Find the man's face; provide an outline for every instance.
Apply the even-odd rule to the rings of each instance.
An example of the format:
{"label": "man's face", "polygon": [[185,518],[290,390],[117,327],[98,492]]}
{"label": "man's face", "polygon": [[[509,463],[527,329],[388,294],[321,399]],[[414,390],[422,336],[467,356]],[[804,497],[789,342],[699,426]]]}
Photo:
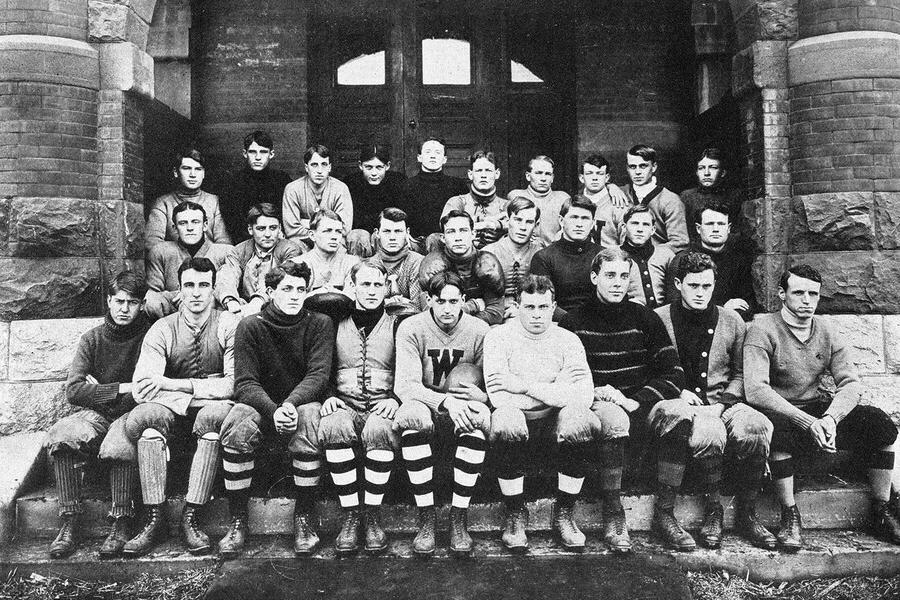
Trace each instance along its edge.
{"label": "man's face", "polygon": [[181,163],[175,173],[181,185],[188,190],[195,190],[200,188],[203,182],[205,175],[205,169],[201,164],[193,159],[185,157],[181,159]]}
{"label": "man's face", "polygon": [[552,318],[556,305],[549,290],[542,293],[522,293],[519,302],[519,308],[518,317],[525,330],[532,334],[541,334],[547,331],[552,323]]}
{"label": "man's face", "polygon": [[272,217],[260,216],[253,225],[248,225],[248,232],[252,237],[256,246],[260,249],[267,252],[275,246],[279,238],[280,226],[278,219]]}
{"label": "man's face", "polygon": [[202,272],[190,269],[182,273],[180,282],[181,288],[182,305],[190,312],[195,314],[199,314],[205,311],[211,306],[213,298],[213,272]]}
{"label": "man's face", "polygon": [[488,194],[494,191],[496,186],[496,182],[500,175],[500,171],[492,162],[485,158],[479,158],[473,164],[471,168],[468,172],[468,177],[472,184],[473,189],[478,192],[484,194]]}
{"label": "man's face", "polygon": [[625,297],[628,287],[630,275],[631,263],[625,259],[615,261],[606,261],[601,263],[599,272],[591,272],[591,281],[596,287],[598,297],[605,303],[617,303],[622,301]]}
{"label": "man's face", "polygon": [[323,252],[327,254],[333,254],[337,252],[341,245],[341,241],[343,237],[343,226],[341,222],[337,220],[325,217],[320,220],[316,229],[311,233],[315,246]]}
{"label": "man's face", "polygon": [[452,254],[460,256],[464,255],[473,247],[474,233],[468,219],[461,217],[456,217],[448,220],[444,228],[442,237],[446,247]]}
{"label": "man's face", "polygon": [[701,222],[697,224],[697,230],[703,244],[711,248],[718,248],[724,246],[729,238],[731,228],[728,215],[713,210],[707,209],[702,212],[701,217]]}
{"label": "man's face", "polygon": [[301,311],[308,289],[308,284],[303,278],[290,275],[286,275],[276,288],[268,288],[269,298],[275,307],[287,315],[297,315]]}
{"label": "man's face", "polygon": [[537,224],[537,208],[524,209],[509,216],[508,233],[510,239],[514,244],[521,245],[527,244],[531,238],[534,230]]}
{"label": "man's face", "polygon": [[405,221],[396,222],[381,218],[378,231],[379,243],[382,249],[386,254],[391,255],[397,254],[406,246],[408,237],[408,230]]}
{"label": "man's face", "polygon": [[632,244],[636,246],[642,246],[650,240],[654,231],[653,218],[649,211],[632,215],[625,225],[626,239]]}
{"label": "man's face", "polygon": [[248,167],[252,170],[258,172],[263,171],[268,165],[275,153],[273,149],[265,147],[253,142],[248,148],[243,151],[243,155],[247,162]]}
{"label": "man's face", "polygon": [[635,155],[627,154],[627,168],[630,179],[634,185],[646,185],[650,182],[657,169],[657,164]]}
{"label": "man's face", "polygon": [[306,173],[314,185],[323,185],[330,174],[331,168],[330,158],[324,157],[315,152],[305,166]]}
{"label": "man's face", "polygon": [[821,284],[808,279],[802,278],[790,273],[788,281],[788,290],[779,287],[779,296],[784,306],[792,313],[801,318],[811,318],[815,313],[820,297],[820,292]]}
{"label": "man's face", "polygon": [[183,244],[190,245],[194,245],[200,243],[203,239],[206,222],[202,211],[198,210],[183,210],[175,218],[175,226],[179,239]]}
{"label": "man's face", "polygon": [[359,163],[359,167],[366,181],[369,185],[380,185],[384,179],[388,170],[390,169],[390,162],[385,163],[376,157],[364,162]]}
{"label": "man's face", "polygon": [[582,168],[582,173],[579,175],[579,179],[584,186],[586,192],[590,194],[595,194],[605,189],[609,181],[610,176],[607,172],[607,166],[600,167],[587,163],[583,163]]}
{"label": "man's face", "polygon": [[674,282],[677,289],[681,295],[683,306],[695,310],[700,311],[704,310],[709,306],[715,286],[715,276],[712,269],[708,269],[699,273],[686,273],[683,280],[675,278]]}
{"label": "man's face", "polygon": [[716,186],[720,181],[726,172],[721,168],[720,160],[705,157],[698,162],[696,172],[699,185],[706,188]]}
{"label": "man's face", "polygon": [[530,187],[537,193],[542,194],[549,192],[554,180],[554,166],[545,160],[532,160],[529,169],[525,175]]}
{"label": "man's face", "polygon": [[594,218],[590,211],[586,209],[575,207],[571,207],[565,215],[560,217],[562,236],[566,240],[578,242],[586,240],[591,232],[594,222]]}
{"label": "man's face", "polygon": [[435,140],[431,140],[424,143],[421,148],[417,159],[421,166],[422,171],[429,172],[440,172],[447,161],[444,146],[439,142]]}
{"label": "man's face", "polygon": [[449,284],[442,289],[439,296],[429,295],[428,300],[428,305],[432,312],[436,321],[442,326],[449,329],[455,326],[458,322],[462,313],[462,308],[465,301],[464,296],[458,288]]}
{"label": "man's face", "polygon": [[387,289],[385,275],[378,270],[367,266],[362,266],[356,274],[354,287],[356,298],[356,307],[365,310],[373,310],[381,306],[384,301]]}
{"label": "man's face", "polygon": [[115,324],[122,326],[130,325],[137,316],[143,305],[143,301],[133,296],[125,291],[120,290],[114,295],[107,296],[107,303],[110,316]]}

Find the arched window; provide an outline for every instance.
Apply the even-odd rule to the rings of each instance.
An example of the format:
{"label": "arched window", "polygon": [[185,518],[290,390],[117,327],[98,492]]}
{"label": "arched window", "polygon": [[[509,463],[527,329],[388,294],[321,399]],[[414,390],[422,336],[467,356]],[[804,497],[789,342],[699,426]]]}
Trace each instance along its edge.
{"label": "arched window", "polygon": [[543,83],[543,79],[539,77],[531,70],[521,63],[514,60],[510,60],[511,80],[514,83]]}
{"label": "arched window", "polygon": [[374,53],[361,55],[346,61],[337,68],[337,84],[349,86],[374,85],[384,85],[386,81],[386,52],[382,50]]}

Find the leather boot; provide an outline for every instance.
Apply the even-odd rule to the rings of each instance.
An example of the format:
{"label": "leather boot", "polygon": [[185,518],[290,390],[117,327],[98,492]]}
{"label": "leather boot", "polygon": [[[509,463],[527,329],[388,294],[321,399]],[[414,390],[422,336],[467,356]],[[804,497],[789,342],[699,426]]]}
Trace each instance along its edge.
{"label": "leather boot", "polygon": [[523,552],[527,550],[529,544],[526,531],[528,516],[528,512],[526,506],[521,506],[515,509],[506,509],[505,527],[501,537],[502,544],[511,552]]}
{"label": "leather boot", "polygon": [[584,549],[586,538],[575,522],[574,517],[574,506],[561,506],[558,501],[554,505],[552,521],[552,527],[560,542],[564,548],[571,551],[580,552]]}
{"label": "leather boot", "polygon": [[127,542],[123,549],[123,554],[128,557],[135,557],[142,556],[150,552],[157,543],[165,539],[167,535],[165,519],[163,511],[163,505],[147,505],[144,525],[137,535]]}
{"label": "leather boot", "polygon": [[121,516],[114,519],[109,533],[98,551],[101,558],[112,558],[120,556],[126,543],[131,537],[133,518],[126,516]]}
{"label": "leather boot", "polygon": [[211,546],[209,538],[202,530],[199,526],[196,507],[185,503],[181,518],[181,530],[183,542],[191,554],[202,554],[208,552]]}
{"label": "leather boot", "polygon": [[348,555],[357,552],[359,547],[358,542],[358,536],[361,523],[361,513],[359,508],[351,508],[347,509],[343,509],[341,528],[335,540],[335,549],[338,555]]}
{"label": "leather boot", "polygon": [[431,556],[434,552],[435,544],[436,515],[434,506],[419,508],[417,523],[418,532],[413,541],[413,549],[416,554],[420,556]]}
{"label": "leather boot", "polygon": [[802,530],[802,520],[798,509],[795,505],[790,507],[781,506],[781,514],[780,527],[776,535],[778,545],[785,551],[790,552],[797,552],[803,547]]}
{"label": "leather boot", "polygon": [[629,553],[632,549],[632,544],[629,533],[627,528],[624,509],[619,506],[619,509],[611,513],[604,512],[604,540],[610,550],[617,553]]}
{"label": "leather boot", "polygon": [[715,549],[720,547],[722,539],[724,515],[724,510],[720,503],[715,502],[707,507],[699,534],[700,543],[705,547],[711,549]]}
{"label": "leather boot", "polygon": [[755,495],[744,494],[738,497],[737,503],[736,527],[754,546],[768,550],[774,550],[777,546],[777,539],[760,521],[756,512],[755,505]]}
{"label": "leather boot", "polygon": [[298,555],[308,555],[312,554],[318,545],[320,540],[315,529],[315,515],[312,509],[307,512],[295,509],[294,516],[294,552]]}
{"label": "leather boot", "polygon": [[467,516],[468,510],[451,506],[450,513],[450,551],[458,555],[467,555],[472,551],[473,543],[467,529]]}
{"label": "leather boot", "polygon": [[365,551],[373,553],[379,552],[386,549],[388,545],[388,538],[380,523],[380,507],[374,506],[366,507],[365,518]]}
{"label": "leather boot", "polygon": [[675,550],[685,552],[696,550],[696,543],[692,536],[680,525],[671,510],[656,508],[654,511],[652,527],[660,536],[665,545]]}
{"label": "leather boot", "polygon": [[873,529],[876,537],[895,544],[900,544],[900,521],[891,509],[889,502],[874,500],[872,508],[873,510]]}
{"label": "leather boot", "polygon": [[249,534],[248,519],[247,513],[242,513],[238,512],[232,516],[229,529],[225,535],[219,542],[219,551],[223,558],[230,559],[235,558],[242,553],[245,545],[246,538]]}
{"label": "leather boot", "polygon": [[60,518],[60,528],[56,537],[51,544],[49,549],[49,553],[52,558],[64,558],[69,556],[74,552],[77,547],[77,537],[78,517],[78,513],[64,513]]}

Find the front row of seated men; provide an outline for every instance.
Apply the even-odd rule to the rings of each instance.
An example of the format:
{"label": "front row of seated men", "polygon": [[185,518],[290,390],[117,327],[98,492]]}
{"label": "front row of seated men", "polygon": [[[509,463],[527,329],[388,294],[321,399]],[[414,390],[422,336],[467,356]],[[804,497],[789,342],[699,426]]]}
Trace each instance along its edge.
{"label": "front row of seated men", "polygon": [[[218,546],[224,556],[238,556],[246,543],[248,499],[260,449],[289,453],[295,498],[294,549],[300,555],[312,553],[318,544],[315,500],[322,473],[330,473],[344,516],[335,544],[337,552],[378,551],[388,544],[378,513],[391,473],[404,468],[419,515],[413,550],[427,556],[435,549],[435,450],[449,445],[453,466],[450,549],[459,555],[471,552],[466,513],[487,453],[493,453],[507,514],[501,540],[513,552],[528,548],[524,476],[533,456],[549,457],[558,474],[552,528],[564,548],[580,551],[586,543],[573,515],[586,476],[598,475],[604,514],[603,539],[613,552],[632,549],[619,492],[625,460],[653,447],[656,458],[656,500],[652,526],[666,545],[678,550],[720,546],[724,524],[719,489],[724,456],[738,465],[738,530],[756,546],[797,551],[802,545],[801,521],[793,496],[794,454],[811,450],[852,449],[866,464],[873,497],[873,529],[878,536],[900,544],[894,469],[895,426],[881,410],[859,404],[864,393],[845,344],[815,314],[822,277],[805,264],[788,268],[780,282],[781,311],[761,317],[748,328],[734,310],[711,304],[717,269],[708,255],[693,252],[680,262],[675,281],[681,300],[655,310],[627,299],[633,260],[619,247],[601,250],[590,263],[591,298],[554,324],[555,288],[547,276],[527,275],[520,280],[517,316],[494,328],[464,312],[466,284],[454,272],[437,272],[426,284],[427,310],[403,320],[384,309],[390,283],[386,266],[372,258],[354,265],[350,273],[354,298],[353,312],[338,322],[303,307],[316,276],[307,263],[285,262],[265,274],[265,301],[259,313],[244,318],[212,309],[217,270],[208,258],[186,258],[178,270],[179,310],[148,327],[140,312],[146,289],[133,273],[121,273],[109,288],[107,321],[83,336],[66,387],[71,402],[86,408],[60,421],[47,436],[59,488],[61,528],[49,551],[58,558],[75,550],[80,499],[78,466],[95,457],[111,462],[112,528],[100,551],[102,557],[145,555],[166,535],[164,510],[169,445],[192,438],[195,442],[181,524],[182,540],[191,552],[208,552],[212,543],[198,525],[198,512],[210,498],[221,463],[232,524]],[[707,509],[697,538],[684,530],[673,513],[687,463],[694,462],[702,475]],[[782,519],[774,536],[758,519],[754,504],[769,460]],[[134,527],[134,471],[139,475],[145,519]],[[834,375],[836,393],[824,397],[817,384],[825,371]]]}

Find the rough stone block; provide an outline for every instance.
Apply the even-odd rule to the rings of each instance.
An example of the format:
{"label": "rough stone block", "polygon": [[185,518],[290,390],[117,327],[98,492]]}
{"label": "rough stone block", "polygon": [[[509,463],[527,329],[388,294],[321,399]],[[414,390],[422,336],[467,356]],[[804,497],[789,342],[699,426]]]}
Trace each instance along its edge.
{"label": "rough stone block", "polygon": [[780,307],[780,302],[778,298],[778,280],[785,267],[788,258],[783,254],[761,254],[755,259],[752,268],[752,276],[756,298],[765,311],[773,311]]}
{"label": "rough stone block", "polygon": [[139,258],[143,256],[143,245],[144,215],[143,206],[136,203],[123,201],[107,201],[100,204],[99,212],[100,234],[100,251],[102,257],[125,258]]}
{"label": "rough stone block", "polygon": [[12,202],[9,223],[9,249],[12,256],[27,257],[66,256],[96,256],[98,252],[96,203],[91,201],[59,198],[15,198]]}
{"label": "rough stone block", "polygon": [[87,316],[94,316],[102,313],[101,274],[98,258],[53,258],[33,259],[0,257],[0,320],[39,318],[63,318]]}
{"label": "rough stone block", "polygon": [[900,248],[900,192],[874,192],[876,238],[879,248],[886,249],[893,249]]}
{"label": "rough stone block", "polygon": [[845,193],[800,195],[792,197],[791,206],[794,214],[791,240],[791,250],[804,252],[815,250],[860,250],[875,248],[874,201],[872,192],[843,192]]}
{"label": "rough stone block", "polygon": [[823,318],[837,334],[838,338],[848,344],[851,349],[851,359],[861,374],[883,374],[885,370],[885,336],[883,322],[884,318],[880,315],[823,315]]}
{"label": "rough stone block", "polygon": [[872,262],[872,279],[869,285],[868,292],[874,303],[875,312],[886,314],[900,314],[900,297],[897,292],[900,288],[900,252],[893,250],[880,253],[874,256]]}
{"label": "rough stone block", "polygon": [[89,25],[89,34],[91,42],[130,42],[141,48],[146,47],[149,29],[149,22],[140,18],[137,13],[126,4],[121,4],[96,0],[92,0],[88,3]]}
{"label": "rough stone block", "polygon": [[819,314],[836,313],[867,313],[876,312],[876,300],[873,296],[875,261],[872,253],[860,251],[852,252],[817,252],[806,254],[794,254],[790,256],[789,264],[808,263],[825,275],[822,287]]}
{"label": "rough stone block", "polygon": [[788,50],[788,63],[789,85],[794,86],[814,82],[824,82],[837,80],[875,77],[900,78],[900,35],[894,33],[863,31],[853,31],[813,37],[801,40],[791,45]]}
{"label": "rough stone block", "polygon": [[73,412],[73,407],[66,401],[63,381],[54,381],[50,382],[0,382],[0,436],[24,432],[45,431],[62,417]]}
{"label": "rough stone block", "polygon": [[99,44],[100,56],[100,81],[103,88],[108,89],[126,91],[132,91],[151,99],[154,97],[154,70],[152,57],[135,44],[128,42]]}
{"label": "rough stone block", "polygon": [[13,321],[9,328],[9,381],[34,381],[58,379],[65,379],[70,364],[82,334],[103,322],[101,317],[94,318],[30,320]]}
{"label": "rough stone block", "polygon": [[9,233],[9,223],[10,207],[12,203],[12,197],[0,197],[0,256],[9,256],[9,250],[8,241]]}
{"label": "rough stone block", "polygon": [[6,321],[0,321],[0,381],[8,379],[9,365],[9,337],[10,323]]}
{"label": "rough stone block", "polygon": [[735,96],[745,93],[754,88],[785,88],[787,84],[787,42],[773,41],[759,41],[734,55],[732,66],[732,89]]}
{"label": "rough stone block", "polygon": [[796,38],[798,29],[797,6],[797,0],[729,0],[732,10],[739,48],[743,48],[757,40],[791,40]]}
{"label": "rough stone block", "polygon": [[862,399],[863,404],[875,406],[886,412],[899,427],[900,425],[900,376],[889,375],[862,377],[862,381],[867,390]]}

